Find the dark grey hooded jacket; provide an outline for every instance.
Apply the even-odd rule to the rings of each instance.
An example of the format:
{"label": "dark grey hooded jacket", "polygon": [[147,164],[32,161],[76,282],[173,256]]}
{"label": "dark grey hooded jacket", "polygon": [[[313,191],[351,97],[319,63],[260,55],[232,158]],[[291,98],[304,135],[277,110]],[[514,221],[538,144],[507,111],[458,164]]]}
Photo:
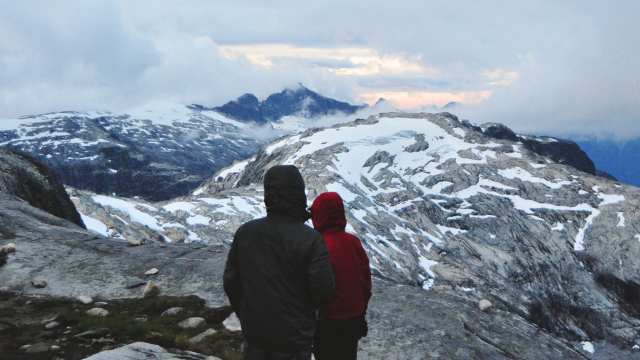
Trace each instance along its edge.
{"label": "dark grey hooded jacket", "polygon": [[284,351],[295,351],[307,348],[311,345],[315,329],[315,310],[331,299],[335,288],[333,273],[328,250],[321,234],[303,223],[311,216],[306,210],[306,199],[303,180],[296,166],[275,166],[268,170],[264,177],[265,199],[268,217],[246,222],[236,232],[228,257],[223,280],[225,290],[233,308],[240,320],[244,337],[250,344],[266,349]]}

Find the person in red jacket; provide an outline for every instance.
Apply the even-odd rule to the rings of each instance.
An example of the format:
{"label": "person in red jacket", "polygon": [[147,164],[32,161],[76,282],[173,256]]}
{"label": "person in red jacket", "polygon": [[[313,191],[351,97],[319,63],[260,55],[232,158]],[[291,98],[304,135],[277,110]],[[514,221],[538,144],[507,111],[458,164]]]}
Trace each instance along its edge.
{"label": "person in red jacket", "polygon": [[339,194],[331,191],[318,196],[309,209],[313,216],[312,220],[315,229],[321,233],[327,245],[334,274],[336,287],[333,298],[324,307],[324,318],[318,321],[314,337],[313,352],[316,360],[339,360],[344,359],[355,360],[357,356],[357,347],[359,339],[367,334],[367,326],[365,315],[371,295],[371,273],[368,257],[359,239],[345,231],[346,221],[343,201]]}

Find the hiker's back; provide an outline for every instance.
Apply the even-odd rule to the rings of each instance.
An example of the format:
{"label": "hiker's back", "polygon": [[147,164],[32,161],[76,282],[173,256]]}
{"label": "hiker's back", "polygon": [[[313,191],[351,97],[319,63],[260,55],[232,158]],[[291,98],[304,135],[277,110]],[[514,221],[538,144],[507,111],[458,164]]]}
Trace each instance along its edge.
{"label": "hiker's back", "polygon": [[242,279],[242,300],[241,307],[243,334],[248,341],[260,346],[286,350],[307,344],[313,336],[314,326],[314,314],[317,304],[309,289],[308,276],[307,272],[313,248],[323,241],[319,233],[300,222],[283,216],[268,216],[270,217],[248,222],[240,228],[234,240],[238,242],[238,255],[241,266],[240,275]]}

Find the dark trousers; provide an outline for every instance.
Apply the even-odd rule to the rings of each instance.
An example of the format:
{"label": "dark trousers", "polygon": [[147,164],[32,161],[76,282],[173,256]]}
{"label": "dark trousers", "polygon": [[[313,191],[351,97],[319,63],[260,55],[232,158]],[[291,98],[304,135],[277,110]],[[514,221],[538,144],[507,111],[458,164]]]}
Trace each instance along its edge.
{"label": "dark trousers", "polygon": [[309,345],[309,348],[304,350],[293,352],[284,352],[276,351],[265,349],[252,345],[245,341],[243,346],[244,350],[244,359],[247,360],[311,360],[311,348]]}
{"label": "dark trousers", "polygon": [[360,316],[345,320],[323,320],[317,322],[314,340],[313,352],[316,360],[356,360],[358,342],[361,337],[362,331],[362,326]]}

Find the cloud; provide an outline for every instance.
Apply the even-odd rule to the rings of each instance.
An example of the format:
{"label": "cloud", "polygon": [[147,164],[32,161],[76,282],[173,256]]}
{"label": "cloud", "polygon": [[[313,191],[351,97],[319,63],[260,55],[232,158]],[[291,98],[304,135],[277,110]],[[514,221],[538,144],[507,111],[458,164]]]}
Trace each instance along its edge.
{"label": "cloud", "polygon": [[465,106],[455,111],[474,122],[499,121],[519,131],[560,135],[605,135],[620,138],[640,136],[640,66],[640,27],[636,25],[640,2],[625,0],[610,3],[575,1],[499,1],[480,3],[471,0],[451,1],[326,1],[253,0],[241,1],[167,0],[113,1],[59,1],[3,2],[0,24],[0,116],[11,116],[65,110],[104,109],[118,111],[157,100],[218,106],[249,91],[261,98],[299,83],[324,95],[348,102],[375,102],[380,96],[405,109],[452,101],[464,102]]}

